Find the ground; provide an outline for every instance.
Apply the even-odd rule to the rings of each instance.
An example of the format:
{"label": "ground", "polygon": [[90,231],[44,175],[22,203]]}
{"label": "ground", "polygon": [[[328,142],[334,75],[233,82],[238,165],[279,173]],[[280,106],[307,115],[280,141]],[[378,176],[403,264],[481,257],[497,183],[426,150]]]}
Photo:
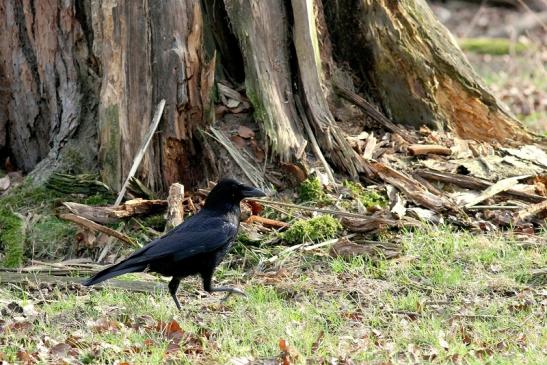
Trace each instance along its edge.
{"label": "ground", "polygon": [[330,257],[327,249],[285,255],[259,273],[255,271],[259,257],[270,257],[278,248],[265,247],[258,252],[241,245],[216,275],[218,283],[235,284],[246,290],[247,298],[234,297],[222,304],[219,296],[210,296],[199,291],[199,281],[190,279],[184,282],[178,294],[184,309],[179,313],[166,291],[147,294],[114,290],[89,290],[73,286],[49,285],[31,289],[14,285],[0,290],[5,319],[15,318],[17,324],[4,328],[0,335],[1,353],[5,361],[12,363],[27,356],[87,363],[163,363],[170,360],[176,363],[227,363],[246,364],[251,359],[271,363],[282,362],[280,339],[286,343],[286,358],[295,363],[345,363],[369,361],[373,363],[450,362],[512,364],[519,363],[542,364],[547,356],[547,294],[544,277],[530,274],[547,264],[546,233],[534,238],[502,234],[474,235],[444,227],[423,228],[402,233],[405,253],[397,259],[368,261],[358,257],[349,261]]}
{"label": "ground", "polygon": [[[528,236],[510,231],[481,234],[465,232],[450,226],[424,227],[417,229],[387,234],[379,240],[400,242],[403,247],[401,255],[395,259],[333,258],[327,246],[311,251],[282,252],[287,247],[264,244],[259,247],[240,242],[215,275],[217,283],[238,286],[246,291],[247,297],[233,297],[221,304],[221,295],[209,295],[201,291],[199,279],[185,279],[178,292],[184,309],[179,313],[166,290],[142,293],[113,289],[88,289],[72,284],[10,284],[0,288],[0,363],[127,363],[131,364],[186,363],[272,364],[279,363],[443,363],[542,364],[547,362],[547,245],[547,230]],[[468,57],[483,78],[531,128],[540,133],[547,131],[545,53],[544,49],[508,55],[480,55],[469,52]],[[519,18],[508,9],[480,10],[468,4],[459,8],[447,8],[452,15],[445,21],[458,37],[475,37],[510,17]],[[35,225],[43,231],[38,236],[54,231],[72,237],[57,221],[46,220]],[[167,282],[142,274],[125,275],[124,280],[157,280],[165,288]],[[541,39],[532,37],[520,41],[541,45]],[[273,263],[268,260],[276,254],[280,256]],[[52,254],[54,245],[44,250]]]}

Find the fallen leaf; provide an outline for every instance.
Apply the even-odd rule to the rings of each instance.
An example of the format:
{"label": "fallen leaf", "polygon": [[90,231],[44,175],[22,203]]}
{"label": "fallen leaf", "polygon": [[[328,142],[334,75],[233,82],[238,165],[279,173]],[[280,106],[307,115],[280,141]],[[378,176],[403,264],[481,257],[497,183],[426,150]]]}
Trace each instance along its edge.
{"label": "fallen leaf", "polygon": [[230,139],[234,145],[240,149],[246,147],[247,143],[247,141],[238,135],[234,135],[230,137]]}
{"label": "fallen leaf", "polygon": [[63,357],[67,355],[72,349],[72,348],[69,344],[65,343],[59,343],[51,348],[49,353],[53,356],[58,357]]}
{"label": "fallen leaf", "polygon": [[255,132],[251,129],[245,126],[240,126],[238,129],[238,135],[243,138],[247,139],[252,138],[254,138],[255,134]]}
{"label": "fallen leaf", "polygon": [[35,363],[35,362],[33,358],[28,352],[21,350],[17,352],[17,358],[21,364],[31,364]]}

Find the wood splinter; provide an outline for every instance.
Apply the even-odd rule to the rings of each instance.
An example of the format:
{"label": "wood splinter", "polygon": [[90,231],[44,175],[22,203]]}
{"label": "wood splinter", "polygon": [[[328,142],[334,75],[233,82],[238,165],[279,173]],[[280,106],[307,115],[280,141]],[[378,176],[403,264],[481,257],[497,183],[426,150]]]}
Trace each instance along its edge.
{"label": "wood splinter", "polygon": [[440,145],[430,144],[413,144],[408,146],[408,150],[410,154],[414,156],[431,154],[442,155],[447,155],[445,156],[451,155],[451,151],[448,147]]}

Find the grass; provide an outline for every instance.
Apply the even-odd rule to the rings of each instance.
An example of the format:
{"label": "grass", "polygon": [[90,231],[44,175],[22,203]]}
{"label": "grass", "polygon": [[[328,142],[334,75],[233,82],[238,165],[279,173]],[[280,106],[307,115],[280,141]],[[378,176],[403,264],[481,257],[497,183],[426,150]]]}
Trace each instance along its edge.
{"label": "grass", "polygon": [[[43,363],[52,357],[42,348],[65,342],[74,344],[72,357],[83,363],[108,363],[119,362],[157,364],[170,361],[176,363],[228,363],[232,359],[271,359],[281,362],[279,340],[284,339],[288,344],[285,357],[298,364],[350,359],[357,363],[441,363],[542,364],[547,360],[547,330],[544,287],[523,283],[518,277],[547,265],[547,251],[544,244],[524,246],[514,237],[499,234],[475,235],[456,231],[448,227],[426,227],[413,231],[403,232],[400,240],[404,246],[404,256],[396,260],[371,261],[362,257],[345,260],[328,256],[325,249],[312,253],[295,253],[260,273],[245,268],[240,256],[231,255],[216,274],[217,283],[236,285],[246,290],[248,298],[233,298],[221,305],[219,296],[197,295],[198,279],[186,279],[179,291],[183,309],[179,314],[167,292],[145,294],[108,290],[68,289],[60,286],[51,288],[44,296],[36,289],[11,287],[0,289],[1,307],[14,300],[23,307],[33,304],[36,313],[23,321],[29,321],[30,327],[19,330],[6,330],[6,325],[16,320],[5,315],[4,330],[0,330],[0,356],[9,363],[16,362],[20,349],[42,357]],[[165,332],[158,323],[168,323],[173,320],[181,327],[178,337]],[[262,248],[249,248],[242,255],[256,254],[265,259],[269,254]],[[44,336],[50,344],[44,346]]]}

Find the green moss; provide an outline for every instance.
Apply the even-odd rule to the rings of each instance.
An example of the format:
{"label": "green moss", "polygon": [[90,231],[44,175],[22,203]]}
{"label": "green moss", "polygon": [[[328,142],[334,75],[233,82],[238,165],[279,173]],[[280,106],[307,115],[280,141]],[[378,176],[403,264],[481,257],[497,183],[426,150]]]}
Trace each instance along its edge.
{"label": "green moss", "polygon": [[375,206],[385,207],[387,205],[387,201],[386,197],[376,191],[366,189],[359,183],[346,180],[343,184],[350,192],[353,197],[358,200],[367,208]]}
{"label": "green moss", "polygon": [[305,202],[313,202],[318,203],[327,204],[332,201],[324,191],[320,181],[318,178],[308,178],[300,184],[298,189],[298,193],[300,201]]}
{"label": "green moss", "polygon": [[3,247],[5,256],[2,265],[6,267],[16,267],[20,266],[23,260],[24,246],[24,235],[23,224],[20,218],[6,209],[2,209],[0,212],[0,246]]}
{"label": "green moss", "polygon": [[163,214],[154,214],[156,215],[151,215],[143,218],[143,224],[148,227],[153,228],[154,230],[162,232],[165,228],[166,220]]}
{"label": "green moss", "polygon": [[459,40],[459,44],[462,50],[480,54],[501,55],[505,55],[511,52],[522,53],[529,48],[526,44],[519,42],[512,42],[511,40],[503,38],[463,38]]}
{"label": "green moss", "polygon": [[304,219],[298,220],[289,227],[282,235],[282,239],[291,244],[298,244],[307,241],[311,241],[316,242],[332,238],[340,231],[342,227],[339,220],[329,215],[323,215],[306,220]]}
{"label": "green moss", "polygon": [[94,194],[96,195],[89,196],[84,199],[83,203],[87,205],[98,206],[103,206],[108,205],[113,202],[112,201],[111,197],[100,194]]}
{"label": "green moss", "polygon": [[[16,267],[22,264],[24,254],[25,240],[25,236],[23,228],[23,223],[16,213],[24,214],[32,208],[34,214],[45,209],[50,209],[61,199],[61,194],[43,187],[35,187],[30,179],[26,179],[28,180],[20,186],[11,190],[8,194],[0,198],[0,248],[3,252],[5,256],[2,265],[8,267]],[[31,230],[35,227],[28,227]]]}

